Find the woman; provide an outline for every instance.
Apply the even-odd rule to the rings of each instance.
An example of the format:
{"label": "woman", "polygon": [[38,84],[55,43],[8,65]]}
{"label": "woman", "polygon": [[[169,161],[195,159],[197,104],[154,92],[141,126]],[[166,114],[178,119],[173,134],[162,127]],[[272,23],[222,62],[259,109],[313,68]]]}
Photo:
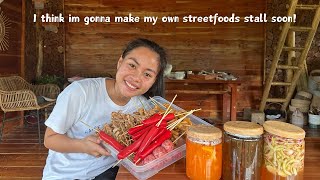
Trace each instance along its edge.
{"label": "woman", "polygon": [[115,179],[119,167],[111,168],[116,161],[109,153],[106,149],[101,146],[101,140],[95,135],[95,131],[84,125],[81,120],[95,128],[102,128],[105,123],[110,123],[111,113],[115,111],[124,110],[133,107],[138,104],[140,99],[145,100],[150,96],[163,95],[163,72],[167,62],[165,50],[154,42],[146,39],[136,39],[128,44],[122,55],[118,60],[116,78],[114,79],[96,78],[77,81],[68,86],[59,96],[53,111],[48,119],[45,123],[47,127],[45,134],[44,141],[45,146],[49,149],[49,152],[43,174],[43,179]]}

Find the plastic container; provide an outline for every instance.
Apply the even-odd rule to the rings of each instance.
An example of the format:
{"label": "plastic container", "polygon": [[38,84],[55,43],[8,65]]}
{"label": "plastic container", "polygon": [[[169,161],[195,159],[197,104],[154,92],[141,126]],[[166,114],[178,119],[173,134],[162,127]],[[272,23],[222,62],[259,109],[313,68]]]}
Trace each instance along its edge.
{"label": "plastic container", "polygon": [[312,128],[319,128],[320,126],[320,115],[316,115],[308,113],[310,114],[308,114],[309,116],[309,127]]}
{"label": "plastic container", "polygon": [[221,130],[213,126],[201,125],[193,125],[189,127],[187,131],[186,154],[186,173],[189,178],[193,180],[218,180],[221,178],[222,168],[222,139],[221,141],[222,134]]}
{"label": "plastic container", "polygon": [[[185,142],[186,141],[182,139],[183,138],[179,139],[180,145],[165,155],[160,158],[158,158],[144,165],[137,165],[127,158],[123,159],[121,163],[120,164],[124,166],[128,171],[138,179],[141,180],[147,179],[156,174],[163,169],[184,157],[185,157],[186,153],[186,146]],[[210,124],[199,118],[193,115],[189,115],[190,120],[195,124],[201,124],[210,125]],[[107,144],[104,144],[105,147],[110,150],[111,155],[116,159],[117,159],[117,157],[118,151],[113,148]],[[157,96],[152,98],[163,104],[167,103],[171,103],[161,97]],[[130,113],[134,112],[139,108],[141,107],[138,106],[131,109],[130,109],[125,113]],[[173,104],[172,103],[172,108],[179,111],[183,111],[183,109]],[[145,107],[152,107],[154,106],[151,100],[147,100],[148,105]]]}
{"label": "plastic container", "polygon": [[261,173],[263,150],[263,136],[262,138],[263,131],[263,127],[257,124],[252,122],[238,121],[229,121],[224,124],[224,138],[223,145],[223,179],[230,180],[240,179],[247,180],[259,180],[261,177]]}
{"label": "plastic container", "polygon": [[303,179],[304,162],[305,146],[304,138],[305,136],[305,131],[298,127],[291,124],[281,122],[273,121],[266,121],[263,126],[265,130],[264,139],[264,162],[262,168],[262,173],[261,180],[297,180]]}

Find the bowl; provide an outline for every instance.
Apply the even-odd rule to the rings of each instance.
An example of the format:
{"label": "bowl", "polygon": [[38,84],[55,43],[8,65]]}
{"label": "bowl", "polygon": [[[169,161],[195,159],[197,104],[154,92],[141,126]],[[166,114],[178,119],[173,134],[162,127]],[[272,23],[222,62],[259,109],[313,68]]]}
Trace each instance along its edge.
{"label": "bowl", "polygon": [[181,80],[185,78],[185,72],[183,71],[178,71],[177,73],[176,71],[174,75],[175,79],[177,79]]}

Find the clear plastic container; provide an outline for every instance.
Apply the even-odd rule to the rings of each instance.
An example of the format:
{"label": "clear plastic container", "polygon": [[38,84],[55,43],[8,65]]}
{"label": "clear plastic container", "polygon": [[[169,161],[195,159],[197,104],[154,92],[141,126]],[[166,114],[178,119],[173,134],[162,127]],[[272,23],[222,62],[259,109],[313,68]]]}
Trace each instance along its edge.
{"label": "clear plastic container", "polygon": [[263,149],[263,136],[262,138],[263,131],[263,127],[257,124],[252,122],[238,121],[229,121],[224,124],[224,128],[223,155],[223,179],[230,180],[259,180],[261,176],[261,172]]}
{"label": "clear plastic container", "polygon": [[[186,146],[185,141],[181,137],[180,141],[179,139],[180,143],[176,148],[160,158],[158,158],[144,165],[137,165],[127,158],[123,159],[121,163],[120,164],[124,166],[128,171],[138,179],[141,180],[147,179],[158,173],[160,171],[170,165],[184,157],[185,157],[186,153]],[[210,124],[203,120],[193,115],[189,115],[188,118],[189,117],[193,124],[201,124],[210,125]],[[109,145],[108,144],[104,144],[105,147],[110,150],[112,156],[117,159],[117,157],[118,151],[113,148]],[[157,96],[152,98],[163,104],[167,103],[171,103],[170,102],[161,97]],[[172,108],[179,111],[183,111],[183,109],[173,104],[172,103]],[[127,113],[131,113],[136,111],[136,110],[141,107],[136,107],[125,112]],[[148,100],[148,105],[150,105],[146,107],[153,107],[153,104],[151,100]]]}
{"label": "clear plastic container", "polygon": [[291,124],[275,121],[266,121],[263,126],[266,132],[264,135],[264,160],[262,168],[262,173],[261,180],[298,180],[303,179],[304,162],[305,146],[304,138],[305,136],[305,131],[298,127]]}
{"label": "clear plastic container", "polygon": [[193,125],[189,127],[187,131],[186,154],[186,173],[189,178],[193,180],[218,180],[221,178],[222,162],[222,139],[221,141],[222,134],[221,130],[213,126],[201,125]]}

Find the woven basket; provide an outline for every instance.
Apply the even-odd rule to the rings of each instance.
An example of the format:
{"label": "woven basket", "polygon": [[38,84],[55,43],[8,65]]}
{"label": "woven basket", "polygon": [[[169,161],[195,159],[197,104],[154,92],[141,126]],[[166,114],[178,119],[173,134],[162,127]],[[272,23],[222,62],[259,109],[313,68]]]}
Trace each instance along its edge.
{"label": "woven basket", "polygon": [[320,96],[320,70],[314,70],[310,72],[308,80],[308,88],[311,93],[315,95]]}
{"label": "woven basket", "polygon": [[307,100],[311,101],[312,97],[312,94],[308,92],[304,91],[299,91],[295,96],[294,100],[295,99]]}
{"label": "woven basket", "polygon": [[307,100],[295,99],[291,99],[291,105],[298,108],[302,108],[309,107],[311,103],[311,101]]}

